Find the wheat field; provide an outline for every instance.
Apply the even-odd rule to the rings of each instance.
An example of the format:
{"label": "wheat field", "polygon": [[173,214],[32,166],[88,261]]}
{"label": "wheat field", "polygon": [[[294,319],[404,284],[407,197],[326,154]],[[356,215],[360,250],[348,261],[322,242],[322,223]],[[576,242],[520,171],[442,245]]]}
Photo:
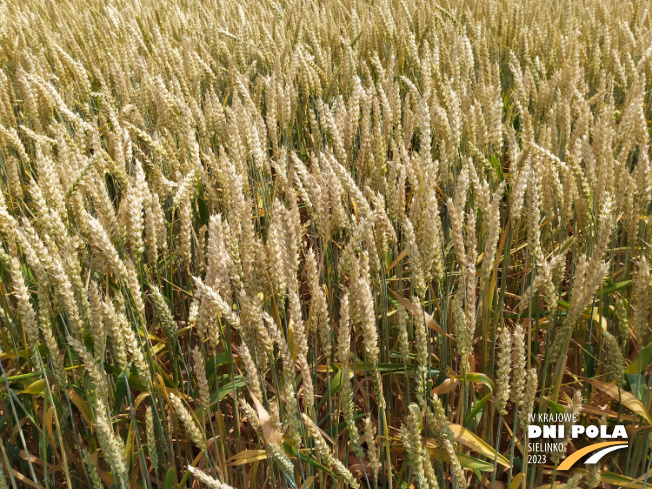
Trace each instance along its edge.
{"label": "wheat field", "polygon": [[[652,4],[645,0],[241,0],[3,0],[0,13],[0,488],[283,489],[646,488],[651,471],[652,256],[650,135],[652,120]],[[625,425],[629,445],[598,463],[557,471],[560,461],[594,439],[563,437],[560,450],[533,457],[527,434],[534,415],[576,415],[579,424]]]}

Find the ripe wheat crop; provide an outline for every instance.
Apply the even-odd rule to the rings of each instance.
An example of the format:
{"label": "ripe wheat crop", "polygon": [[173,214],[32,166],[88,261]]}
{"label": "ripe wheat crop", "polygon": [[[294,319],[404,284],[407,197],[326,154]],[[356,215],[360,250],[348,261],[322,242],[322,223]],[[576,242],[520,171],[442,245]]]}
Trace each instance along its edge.
{"label": "ripe wheat crop", "polygon": [[[0,11],[0,489],[363,488],[367,489],[647,487],[651,466],[652,258],[650,130],[652,115],[652,4],[646,0],[207,0],[3,0]],[[595,464],[557,471],[560,462],[588,441],[565,434],[557,450],[534,463],[527,434],[534,415],[575,415],[581,425],[626,426],[629,446]]]}

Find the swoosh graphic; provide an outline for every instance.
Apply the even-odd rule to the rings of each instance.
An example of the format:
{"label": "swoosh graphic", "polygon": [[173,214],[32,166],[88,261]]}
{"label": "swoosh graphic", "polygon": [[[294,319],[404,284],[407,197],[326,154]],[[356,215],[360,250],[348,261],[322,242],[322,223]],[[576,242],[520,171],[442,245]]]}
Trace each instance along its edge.
{"label": "swoosh graphic", "polygon": [[620,449],[628,447],[627,443],[622,445],[610,446],[599,451],[594,454],[586,460],[585,464],[594,464],[599,462],[602,457],[611,452]]}
{"label": "swoosh graphic", "polygon": [[579,450],[575,452],[564,460],[558,467],[557,470],[569,470],[574,464],[576,462],[585,455],[599,449],[616,445],[623,445],[623,441],[616,441],[612,442],[604,442],[590,445]]}

